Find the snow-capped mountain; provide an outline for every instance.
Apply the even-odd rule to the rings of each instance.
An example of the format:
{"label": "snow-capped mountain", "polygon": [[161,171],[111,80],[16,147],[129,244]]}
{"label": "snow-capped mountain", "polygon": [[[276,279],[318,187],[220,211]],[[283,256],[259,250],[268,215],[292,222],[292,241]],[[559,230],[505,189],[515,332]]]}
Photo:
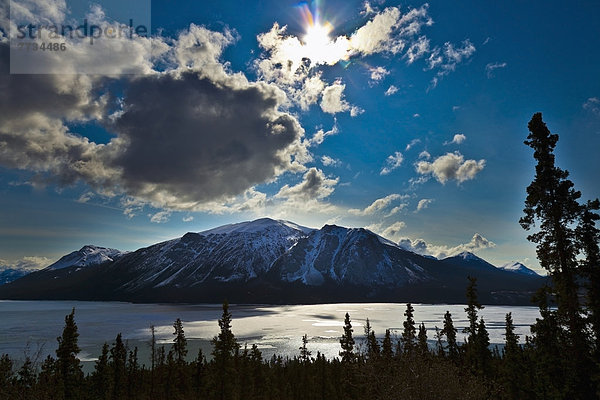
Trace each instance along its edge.
{"label": "snow-capped mountain", "polygon": [[18,279],[32,272],[31,270],[22,269],[16,268],[10,268],[0,267],[0,285],[8,283]]}
{"label": "snow-capped mountain", "polygon": [[501,266],[498,268],[500,269],[511,272],[525,275],[536,276],[540,276],[536,272],[531,269],[527,267],[523,264],[519,262],[511,262],[513,263],[508,263]]}
{"label": "snow-capped mountain", "polygon": [[84,245],[81,249],[64,256],[54,263],[44,269],[49,270],[57,270],[73,266],[80,267],[86,267],[101,264],[105,262],[114,261],[121,257],[125,253],[115,249],[108,248],[91,245]]}
{"label": "snow-capped mountain", "polygon": [[297,244],[276,261],[276,268],[281,280],[289,282],[301,282],[306,285],[319,286],[326,281],[356,285],[381,286],[401,286],[411,283],[425,281],[431,278],[423,268],[406,258],[406,251],[400,249],[396,246],[382,241],[376,234],[362,228],[349,229],[332,225],[325,225],[322,229],[313,231],[306,237],[299,240]]}
{"label": "snow-capped mountain", "polygon": [[220,302],[226,299],[239,303],[301,303],[370,301],[463,302],[467,275],[477,276],[482,302],[504,304],[527,303],[532,294],[540,285],[540,277],[520,274],[499,269],[469,253],[439,260],[410,252],[366,229],[326,225],[320,229],[311,229],[286,221],[264,218],[259,220],[227,225],[196,233],[188,233],[181,237],[127,253],[90,246],[68,255],[47,268],[0,287],[0,298],[23,299],[54,299],[109,300],[156,302]]}
{"label": "snow-capped mountain", "polygon": [[225,282],[244,282],[262,275],[269,270],[272,264],[311,230],[289,222],[264,218],[254,221],[228,225],[197,233],[187,233],[181,238],[161,243],[137,251],[123,258],[114,264],[114,268],[134,272],[135,277],[122,285],[124,290],[134,290],[142,288],[171,286],[178,287],[189,287],[212,281]]}

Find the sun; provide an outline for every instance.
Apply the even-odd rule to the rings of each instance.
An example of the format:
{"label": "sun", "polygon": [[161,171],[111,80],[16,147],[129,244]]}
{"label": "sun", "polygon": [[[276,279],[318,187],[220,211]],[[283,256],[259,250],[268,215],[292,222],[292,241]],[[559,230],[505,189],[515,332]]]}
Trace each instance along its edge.
{"label": "sun", "polygon": [[332,42],[329,35],[333,28],[330,24],[323,25],[316,23],[317,24],[307,26],[306,33],[302,39],[305,56],[315,62],[319,62],[328,59],[331,48]]}

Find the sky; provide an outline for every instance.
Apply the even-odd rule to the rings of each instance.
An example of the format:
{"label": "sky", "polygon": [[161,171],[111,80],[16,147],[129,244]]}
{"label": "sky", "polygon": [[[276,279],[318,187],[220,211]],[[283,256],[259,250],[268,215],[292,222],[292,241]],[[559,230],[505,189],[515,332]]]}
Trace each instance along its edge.
{"label": "sky", "polygon": [[[325,224],[368,228],[410,250],[442,258],[469,250],[496,265],[517,261],[539,270],[534,248],[518,223],[535,166],[531,149],[524,145],[529,119],[540,111],[550,130],[560,136],[556,151],[557,165],[566,170],[585,200],[600,197],[600,73],[600,3],[593,1],[431,2],[324,0],[314,2],[278,1],[132,1],[124,5],[116,1],[0,0],[0,265],[40,268],[87,244],[130,250],[224,224],[271,216],[318,229]],[[51,35],[51,27],[79,26],[97,27],[97,36]],[[126,25],[141,29],[116,37],[110,35]],[[44,43],[65,43],[64,49],[41,50]]]}

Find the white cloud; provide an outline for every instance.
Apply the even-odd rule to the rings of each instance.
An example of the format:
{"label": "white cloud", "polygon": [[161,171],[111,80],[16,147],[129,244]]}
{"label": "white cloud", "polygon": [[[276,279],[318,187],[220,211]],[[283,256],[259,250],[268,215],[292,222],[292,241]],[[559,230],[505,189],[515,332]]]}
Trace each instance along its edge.
{"label": "white cloud", "polygon": [[402,154],[400,152],[396,151],[393,155],[388,156],[386,160],[386,166],[384,166],[380,172],[380,175],[386,175],[390,173],[394,170],[401,166],[402,163],[404,158]]}
{"label": "white cloud", "polygon": [[396,241],[400,238],[402,230],[406,227],[406,223],[402,221],[398,221],[388,225],[386,225],[381,223],[377,223],[366,226],[365,228],[372,231],[389,240]]}
{"label": "white cloud", "polygon": [[322,170],[312,167],[304,174],[302,182],[301,182],[294,186],[284,185],[275,196],[277,198],[294,199],[301,200],[322,199],[329,196],[335,189],[335,184],[336,186],[340,178],[331,179],[326,177]]}
{"label": "white cloud", "polygon": [[409,143],[408,143],[405,149],[405,151],[409,151],[412,148],[417,144],[421,142],[421,140],[419,139],[414,139]]}
{"label": "white cloud", "polygon": [[405,55],[408,64],[412,64],[415,61],[423,57],[427,52],[428,54],[429,50],[430,41],[425,36],[421,36],[418,40],[409,47]]}
{"label": "white cloud", "polygon": [[390,87],[386,90],[385,95],[385,96],[389,96],[393,95],[399,91],[399,90],[396,86],[392,85],[390,85]]}
{"label": "white cloud", "polygon": [[592,97],[587,99],[583,106],[584,109],[589,111],[597,115],[600,115],[600,99],[596,97]]}
{"label": "white cloud", "polygon": [[[393,202],[398,200],[405,199],[407,195],[394,194],[390,194],[382,198],[377,199],[364,209],[363,210],[357,209],[349,209],[348,211],[350,214],[363,216],[368,215],[372,215],[389,207]],[[403,204],[401,208],[405,206]]]}
{"label": "white cloud", "polygon": [[168,222],[170,217],[171,213],[170,211],[160,211],[152,215],[152,214],[149,215],[151,223],[164,223]]}
{"label": "white cloud", "polygon": [[370,80],[374,82],[378,82],[382,80],[388,75],[391,73],[383,67],[371,67],[370,69],[369,67],[370,76]]}
{"label": "white cloud", "polygon": [[501,62],[498,62],[494,63],[489,63],[485,66],[486,74],[488,78],[489,79],[493,77],[494,75],[495,70],[499,69],[504,68],[508,65],[507,64],[506,62],[499,63]]}
{"label": "white cloud", "polygon": [[424,150],[424,151],[421,152],[418,157],[419,159],[423,159],[427,160],[431,158],[431,157],[430,153]]}
{"label": "white cloud", "polygon": [[32,256],[26,256],[18,260],[12,261],[8,261],[0,259],[0,270],[5,269],[27,270],[32,271],[39,270],[48,266],[54,261],[46,257]]}
{"label": "white cloud", "polygon": [[309,141],[310,146],[320,145],[324,141],[326,137],[338,134],[339,132],[338,126],[336,121],[333,126],[329,131],[324,131],[323,129],[319,129],[313,136]]}
{"label": "white cloud", "polygon": [[194,217],[192,216],[185,216],[187,217],[183,217],[182,220],[184,222],[190,222],[194,220]]}
{"label": "white cloud", "polygon": [[416,212],[418,212],[424,209],[428,208],[428,206],[435,200],[431,199],[420,199],[417,206]]}
{"label": "white cloud", "polygon": [[455,180],[459,183],[469,180],[474,179],[477,174],[485,167],[485,160],[464,160],[464,156],[458,152],[453,153],[448,153],[439,157],[432,162],[424,161],[417,162],[416,167],[417,172],[423,175],[432,174],[440,183],[444,184],[449,180]]}
{"label": "white cloud", "polygon": [[324,166],[339,166],[343,163],[338,159],[335,159],[326,155],[325,155],[321,157],[321,161]]}
{"label": "white cloud", "polygon": [[345,84],[341,84],[338,80],[337,82],[327,87],[323,90],[321,103],[320,105],[322,110],[327,113],[333,114],[350,110],[350,105],[344,98],[343,92],[345,88]]}
{"label": "white cloud", "polygon": [[420,116],[420,114],[418,113],[416,113],[414,114],[413,115],[414,118],[419,118]]}
{"label": "white cloud", "polygon": [[444,142],[444,145],[455,144],[461,144],[466,140],[466,136],[463,134],[455,134],[451,142]]}
{"label": "white cloud", "polygon": [[451,247],[444,245],[435,245],[427,242],[421,239],[412,240],[408,238],[403,238],[398,241],[399,246],[407,250],[424,255],[430,255],[440,259],[450,257],[466,251],[474,253],[480,250],[495,247],[495,243],[487,239],[478,233],[475,233],[469,242]]}

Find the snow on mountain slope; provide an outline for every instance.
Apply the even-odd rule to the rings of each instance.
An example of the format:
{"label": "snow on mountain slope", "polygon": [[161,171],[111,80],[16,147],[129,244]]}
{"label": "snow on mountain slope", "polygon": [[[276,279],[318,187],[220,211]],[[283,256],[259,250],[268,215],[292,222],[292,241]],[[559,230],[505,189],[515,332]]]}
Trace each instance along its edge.
{"label": "snow on mountain slope", "polygon": [[80,249],[62,257],[56,262],[45,268],[45,270],[57,270],[73,266],[84,267],[100,264],[109,261],[113,261],[119,258],[126,253],[115,249],[101,247],[90,245],[86,245]]}
{"label": "snow on mountain slope", "polygon": [[362,228],[345,228],[332,225],[326,225],[320,230],[314,231],[308,236],[299,240],[297,245],[284,254],[276,263],[277,271],[281,280],[292,282],[299,281],[307,285],[316,286],[322,285],[326,281],[355,285],[372,286],[401,286],[405,284],[428,280],[430,276],[418,265],[406,256],[407,252],[396,247],[382,243],[379,236]]}
{"label": "snow on mountain slope", "polygon": [[507,271],[525,275],[538,276],[540,275],[536,273],[536,272],[527,267],[523,264],[519,262],[511,262],[513,263],[508,263],[501,266],[498,268]]}
{"label": "snow on mountain slope", "polygon": [[312,230],[292,223],[264,218],[259,220],[228,225],[197,233],[188,233],[181,238],[155,245],[132,253],[118,262],[117,267],[135,271],[135,278],[124,284],[122,289],[131,290],[148,286],[157,287],[169,286],[188,287],[211,281],[223,282],[244,281],[254,278],[269,270],[274,261],[296,244],[298,240]]}

